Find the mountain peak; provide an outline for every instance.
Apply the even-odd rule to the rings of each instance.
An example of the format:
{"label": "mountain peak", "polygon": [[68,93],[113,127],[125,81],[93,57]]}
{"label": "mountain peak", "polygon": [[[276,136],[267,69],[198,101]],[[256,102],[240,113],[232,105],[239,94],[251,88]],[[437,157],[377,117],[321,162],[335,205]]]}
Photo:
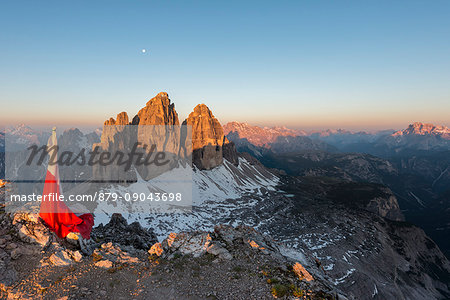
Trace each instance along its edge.
{"label": "mountain peak", "polygon": [[248,123],[242,123],[234,121],[235,122],[230,122],[223,126],[225,135],[233,132],[238,133],[240,138],[246,138],[248,141],[257,146],[262,146],[266,144],[274,142],[279,136],[293,136],[304,135],[303,133],[284,127],[262,127],[249,125]]}
{"label": "mountain peak", "polygon": [[148,106],[150,102],[151,103],[158,101],[171,103],[167,92],[160,92],[154,97],[150,99],[147,103]]}
{"label": "mountain peak", "polygon": [[201,103],[194,107],[193,112],[190,113],[189,117],[194,116],[194,115],[200,117],[207,117],[212,119],[215,118],[212,113],[210,109],[205,104]]}
{"label": "mountain peak", "polygon": [[450,139],[450,130],[449,128],[445,126],[436,125],[429,123],[415,122],[411,124],[410,124],[406,129],[398,131],[393,134],[393,136],[397,136],[420,135],[430,135],[437,136],[441,137],[445,139]]}
{"label": "mountain peak", "polygon": [[146,104],[146,106],[139,110],[138,114],[133,118],[131,124],[128,115],[126,112],[122,112],[117,115],[116,119],[112,118],[112,117],[104,122],[104,125],[126,125],[130,124],[137,125],[179,125],[178,115],[175,109],[175,105],[171,102],[169,98],[168,93],[164,92],[160,92],[154,97],[149,100]]}
{"label": "mountain peak", "polygon": [[199,169],[211,169],[221,164],[223,160],[223,155],[222,148],[224,144],[224,133],[220,123],[205,104],[198,104],[189,115],[187,119],[182,123],[184,124],[192,126],[192,138],[193,162]]}
{"label": "mountain peak", "polygon": [[145,107],[140,110],[137,115],[133,119],[133,124],[138,125],[180,125],[178,115],[175,109],[175,105],[171,102],[167,93],[165,92],[161,92],[147,102]]}
{"label": "mountain peak", "polygon": [[[193,145],[187,145],[185,140],[177,140],[170,145],[166,145],[167,140],[161,141],[161,145],[164,145],[166,152],[170,147],[171,153],[179,153],[183,149],[192,149],[193,153],[193,163],[200,169],[212,169],[222,164],[224,158],[233,164],[238,165],[237,153],[234,144],[225,138],[223,129],[220,123],[209,108],[203,102],[195,107],[183,124],[192,126],[192,139],[188,141]],[[180,125],[177,113],[174,106],[166,92],[160,92],[155,97],[151,98],[132,120],[130,124],[127,112],[122,112],[117,115],[116,119],[112,118],[105,121],[104,125],[170,125]],[[106,148],[109,141],[114,139],[116,131],[114,127],[112,130],[103,130],[102,138],[102,142]],[[151,140],[151,137],[144,134],[140,134],[139,138],[145,140]]]}
{"label": "mountain peak", "polygon": [[129,120],[128,115],[126,112],[122,112],[118,114],[117,115],[116,120],[113,118],[112,117],[104,122],[104,125],[127,125],[129,124]]}

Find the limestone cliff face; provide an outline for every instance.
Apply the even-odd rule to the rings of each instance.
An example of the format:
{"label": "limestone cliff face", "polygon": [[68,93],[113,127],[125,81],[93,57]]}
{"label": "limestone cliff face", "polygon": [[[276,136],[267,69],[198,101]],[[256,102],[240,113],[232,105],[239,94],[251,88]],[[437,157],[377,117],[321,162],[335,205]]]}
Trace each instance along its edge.
{"label": "limestone cliff face", "polygon": [[198,104],[194,109],[186,120],[186,124],[192,126],[193,137],[192,139],[193,145],[193,149],[198,149],[203,147],[207,145],[222,146],[224,138],[224,133],[221,125],[212,113],[208,107],[204,104]]}
{"label": "limestone cliff face", "polygon": [[[100,145],[102,150],[114,151],[119,150],[129,151],[131,142],[135,141],[147,146],[156,145],[156,151],[163,151],[171,156],[175,161],[177,156],[183,158],[192,155],[192,161],[199,169],[208,170],[223,164],[223,157],[237,166],[238,158],[234,144],[225,137],[223,129],[220,123],[208,107],[204,104],[197,105],[184,122],[181,128],[178,116],[174,105],[170,100],[167,93],[161,92],[151,99],[147,103],[130,122],[127,112],[122,112],[115,118],[105,121]],[[138,168],[140,175],[145,179],[150,179],[150,172],[145,168]],[[121,126],[123,125],[140,125],[138,126]],[[176,166],[174,162],[170,167]],[[115,174],[114,178],[119,177]],[[108,171],[104,170],[102,174]]]}
{"label": "limestone cliff face", "polygon": [[[119,152],[128,153],[130,150],[130,142],[136,139],[136,134],[132,127],[133,126],[125,126],[130,124],[127,112],[122,112],[117,115],[116,119],[112,118],[112,117],[104,122],[100,143],[93,144],[93,150],[97,147],[99,152],[103,152],[103,151],[113,154]],[[106,166],[95,164],[92,169],[93,177],[96,180],[117,182],[115,181],[131,181],[135,179],[135,175],[130,172],[124,172],[122,167],[115,165],[108,165]]]}
{"label": "limestone cliff face", "polygon": [[132,125],[180,125],[179,121],[177,112],[176,112],[174,104],[171,102],[166,92],[161,92],[146,103],[146,106],[139,111],[137,115],[133,118]]}
{"label": "limestone cliff face", "polygon": [[129,124],[129,120],[128,116],[126,112],[122,112],[117,115],[116,120],[114,118],[110,118],[110,119],[105,121],[104,124],[105,125],[127,125]]}
{"label": "limestone cliff face", "polygon": [[[135,166],[141,177],[147,180],[175,166],[177,157],[180,150],[180,132],[178,115],[173,104],[170,100],[167,93],[162,92],[151,99],[146,104],[130,122],[126,112],[122,112],[117,115],[116,119],[112,118],[105,121],[100,144],[96,144],[93,146],[100,146],[101,151],[107,151],[111,153],[118,151],[129,152],[136,143],[140,143],[138,147],[140,152],[144,152],[144,158],[151,151],[152,145],[156,145],[155,152],[163,151],[170,162],[167,166],[153,166],[149,167],[143,166]],[[124,176],[120,166],[94,166],[94,175],[103,180],[118,180]],[[121,126],[123,125],[140,125],[138,126]]]}
{"label": "limestone cliff face", "polygon": [[217,119],[214,116],[208,107],[204,104],[198,104],[183,123],[186,125],[192,126],[192,145],[193,163],[200,169],[211,169],[223,163],[223,155],[224,133],[221,125]]}
{"label": "limestone cliff face", "polygon": [[94,144],[94,148],[97,145],[101,146],[101,148],[105,150],[109,148],[109,143],[113,141],[118,138],[116,135],[124,135],[120,133],[124,130],[124,126],[118,126],[121,125],[129,125],[129,120],[128,116],[126,112],[122,112],[117,115],[116,119],[112,118],[112,117],[104,122],[103,130],[101,137],[101,144]]}
{"label": "limestone cliff face", "polygon": [[141,109],[133,119],[132,124],[135,125],[139,125],[137,131],[137,141],[147,146],[156,145],[156,151],[163,151],[171,154],[175,156],[179,154],[180,148],[180,132],[178,115],[175,109],[175,105],[170,100],[167,93],[161,92],[147,102],[145,107]]}
{"label": "limestone cliff face", "polygon": [[230,162],[237,166],[238,164],[238,156],[235,144],[227,139],[227,137],[224,137],[223,148],[223,157]]}
{"label": "limestone cliff face", "polygon": [[156,146],[155,151],[163,151],[170,163],[164,167],[142,166],[137,168],[143,179],[147,180],[176,166],[180,152],[181,143],[181,135],[180,124],[176,110],[174,105],[166,92],[161,92],[148,101],[145,107],[140,110],[137,115],[133,118],[132,125],[137,125],[137,135],[136,140],[143,145],[147,145],[146,154],[150,151],[152,145]]}

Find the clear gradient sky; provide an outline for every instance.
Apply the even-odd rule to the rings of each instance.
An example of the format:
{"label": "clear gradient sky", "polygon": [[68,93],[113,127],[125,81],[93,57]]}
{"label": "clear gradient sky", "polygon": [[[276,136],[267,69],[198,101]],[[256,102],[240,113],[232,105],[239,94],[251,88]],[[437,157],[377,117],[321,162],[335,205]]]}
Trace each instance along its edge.
{"label": "clear gradient sky", "polygon": [[133,115],[152,97],[160,91],[166,91],[174,102],[181,119],[185,118],[197,103],[206,103],[222,123],[234,120],[260,125],[285,125],[295,128],[347,128],[352,129],[403,128],[413,121],[429,122],[450,126],[450,1],[181,1],[30,1],[0,1],[0,79],[1,123],[98,124],[124,110]]}

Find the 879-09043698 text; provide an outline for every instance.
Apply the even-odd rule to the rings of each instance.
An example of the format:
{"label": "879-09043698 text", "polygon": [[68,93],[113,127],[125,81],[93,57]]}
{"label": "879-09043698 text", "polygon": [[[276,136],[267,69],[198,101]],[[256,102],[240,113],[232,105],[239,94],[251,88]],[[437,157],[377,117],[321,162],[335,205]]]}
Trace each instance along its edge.
{"label": "879-09043698 text", "polygon": [[178,202],[182,201],[182,193],[166,193],[168,192],[161,193],[157,192],[153,193],[123,193],[123,194],[112,192],[97,192],[93,194],[84,194],[70,195],[66,197],[64,195],[55,193],[50,193],[44,196],[39,194],[19,195],[21,194],[10,195],[10,202],[29,202],[52,201],[87,202],[102,201],[109,202],[119,201],[134,202],[140,201],[142,202],[146,201],[155,202],[171,202],[175,201]]}
{"label": "879-09043698 text", "polygon": [[168,192],[161,193],[157,192],[153,193],[125,193],[122,195],[118,193],[108,192],[99,192],[98,195],[98,201],[114,201],[123,200],[131,202],[141,201],[142,202],[146,201],[157,202],[167,202],[178,201],[176,202],[182,201],[182,193],[166,193]]}

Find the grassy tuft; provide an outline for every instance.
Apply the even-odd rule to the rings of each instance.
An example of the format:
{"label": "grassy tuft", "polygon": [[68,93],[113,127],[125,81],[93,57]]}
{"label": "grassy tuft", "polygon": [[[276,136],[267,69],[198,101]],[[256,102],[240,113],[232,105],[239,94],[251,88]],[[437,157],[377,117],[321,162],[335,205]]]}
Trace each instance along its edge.
{"label": "grassy tuft", "polygon": [[285,285],[281,284],[275,284],[274,286],[273,284],[271,291],[273,296],[277,298],[281,298],[287,295],[289,291],[289,287]]}

